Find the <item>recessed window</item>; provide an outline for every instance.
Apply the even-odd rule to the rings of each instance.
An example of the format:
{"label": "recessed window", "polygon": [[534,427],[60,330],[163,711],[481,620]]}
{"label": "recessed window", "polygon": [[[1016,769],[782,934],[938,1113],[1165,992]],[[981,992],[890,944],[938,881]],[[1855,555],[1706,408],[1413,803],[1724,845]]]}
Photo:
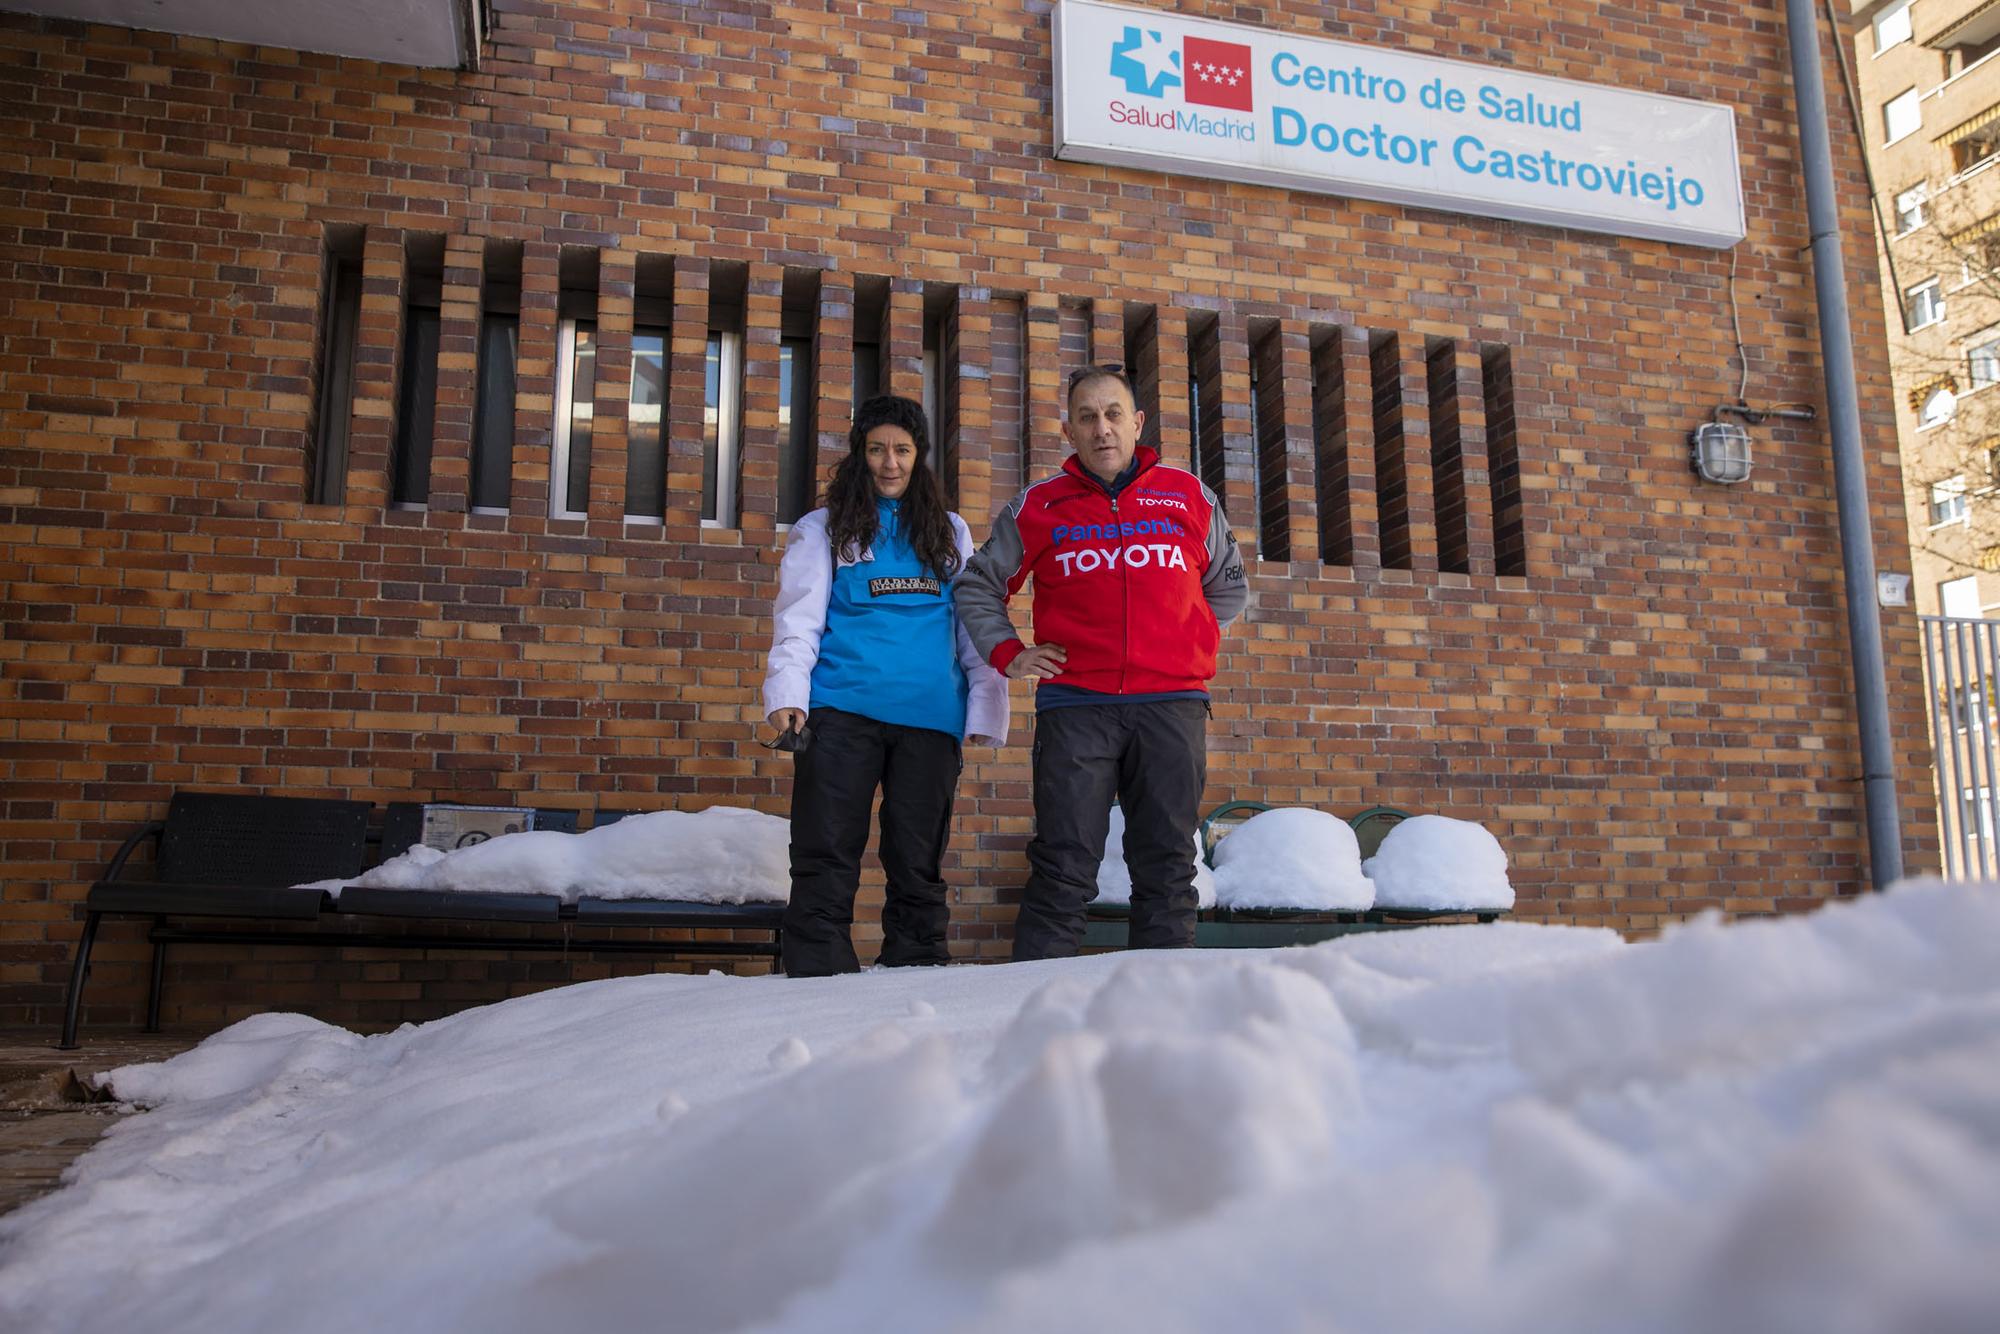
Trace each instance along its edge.
{"label": "recessed window", "polygon": [[508,511],[514,429],[520,319],[517,312],[492,310],[481,317],[471,475],[471,508],[473,513],[504,514]]}
{"label": "recessed window", "polygon": [[790,524],[813,508],[817,454],[814,432],[816,382],[812,355],[812,339],[805,337],[785,337],[780,343],[779,410],[778,426],[781,443],[778,522]]}
{"label": "recessed window", "polygon": [[1956,396],[1950,387],[1941,386],[1932,390],[1923,398],[1919,411],[1919,429],[1930,429],[1948,422],[1955,413]]}
{"label": "recessed window", "polygon": [[1928,183],[1920,183],[1896,195],[1895,209],[1898,234],[1910,232],[1928,222]]}
{"label": "recessed window", "polygon": [[551,515],[570,518],[586,517],[588,508],[591,444],[594,416],[597,339],[595,321],[566,317],[559,324],[556,404],[551,480],[554,493],[551,498]]}
{"label": "recessed window", "polygon": [[742,339],[739,333],[711,329],[707,341],[704,398],[703,522],[712,526],[731,527],[736,525],[741,419]]}
{"label": "recessed window", "polygon": [[1961,476],[1952,476],[1933,483],[1930,488],[1929,506],[1930,524],[1934,526],[1963,521],[1968,513],[1965,479]]}
{"label": "recessed window", "polygon": [[1970,386],[1975,389],[2000,381],[2000,335],[1990,331],[1967,353],[1968,375]]}
{"label": "recessed window", "polygon": [[428,504],[436,406],[441,328],[441,288],[444,239],[434,234],[416,234],[407,239],[404,320],[401,342],[391,500],[396,509],[425,509]]}
{"label": "recessed window", "polygon": [[311,497],[315,503],[338,504],[344,500],[361,296],[362,262],[362,233],[356,229],[329,238],[322,287],[322,327],[314,415],[312,484]]}
{"label": "recessed window", "polygon": [[1911,0],[1901,0],[1882,11],[1873,19],[1874,53],[1878,54],[1912,39]]}
{"label": "recessed window", "polygon": [[628,415],[626,490],[624,506],[625,518],[659,521],[665,517],[666,456],[664,426],[671,340],[670,330],[665,327],[638,327],[633,331],[632,368]]}
{"label": "recessed window", "polygon": [[1886,143],[1894,143],[1919,129],[1921,125],[1920,95],[1918,89],[1912,87],[1884,104],[1883,119]]}
{"label": "recessed window", "polygon": [[1939,588],[1942,614],[1947,617],[1965,619],[1980,618],[1982,614],[1981,600],[1978,589],[1978,576],[1972,575],[1940,583]]}
{"label": "recessed window", "polygon": [[1942,320],[1946,311],[1940,285],[1936,278],[1931,278],[1908,289],[1905,294],[1906,300],[1905,308],[1907,325],[1912,329],[1922,328]]}

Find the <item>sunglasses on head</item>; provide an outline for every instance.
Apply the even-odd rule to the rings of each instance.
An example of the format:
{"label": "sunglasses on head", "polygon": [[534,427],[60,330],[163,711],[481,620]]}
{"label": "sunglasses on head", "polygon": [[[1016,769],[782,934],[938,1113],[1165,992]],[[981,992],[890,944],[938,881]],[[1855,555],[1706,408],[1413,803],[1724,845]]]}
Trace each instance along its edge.
{"label": "sunglasses on head", "polygon": [[1072,391],[1087,379],[1103,376],[1111,376],[1124,379],[1125,366],[1121,363],[1096,363],[1077,368],[1069,374],[1067,388]]}

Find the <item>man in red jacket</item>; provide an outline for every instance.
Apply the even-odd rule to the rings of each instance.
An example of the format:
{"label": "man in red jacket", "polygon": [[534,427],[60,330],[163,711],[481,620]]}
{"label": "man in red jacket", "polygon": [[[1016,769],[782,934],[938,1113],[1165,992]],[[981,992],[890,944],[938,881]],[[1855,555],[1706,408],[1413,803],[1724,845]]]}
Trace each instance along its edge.
{"label": "man in red jacket", "polygon": [[[1037,681],[1034,786],[1037,831],[1028,851],[1030,873],[1014,931],[1015,960],[1075,955],[1103,854],[1114,797],[1125,812],[1125,857],[1133,879],[1129,940],[1134,949],[1191,946],[1197,917],[1193,842],[1205,778],[1206,684],[1214,674],[1221,631],[1248,600],[1243,565],[1218,499],[1194,474],[1162,464],[1156,451],[1137,445],[1144,419],[1121,367],[1091,365],[1070,377],[1065,433],[1075,452],[1059,474],[1030,486],[998,515],[988,539],[955,582],[955,605],[977,649],[1007,677]],[[1032,575],[1034,647],[1024,646],[1007,613],[1006,602]]]}

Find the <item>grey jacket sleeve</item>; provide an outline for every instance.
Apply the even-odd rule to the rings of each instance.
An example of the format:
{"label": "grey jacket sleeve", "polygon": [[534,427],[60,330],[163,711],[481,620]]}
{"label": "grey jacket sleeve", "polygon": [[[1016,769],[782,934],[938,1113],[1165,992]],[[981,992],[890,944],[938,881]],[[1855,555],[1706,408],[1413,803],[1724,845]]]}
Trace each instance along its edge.
{"label": "grey jacket sleeve", "polygon": [[1248,588],[1244,565],[1231,528],[1219,500],[1204,483],[1202,492],[1211,509],[1207,546],[1208,560],[1202,583],[1203,593],[1219,626],[1225,628],[1242,613],[1248,602]]}
{"label": "grey jacket sleeve", "polygon": [[1005,663],[994,663],[995,652],[1010,643],[1016,647],[1006,656],[1009,661],[1019,651],[1020,637],[1007,612],[1007,601],[1023,580],[1024,547],[1016,519],[1025,498],[1025,492],[1007,505],[995,518],[988,539],[970,559],[954,584],[954,600],[961,622],[981,656],[1002,672]]}

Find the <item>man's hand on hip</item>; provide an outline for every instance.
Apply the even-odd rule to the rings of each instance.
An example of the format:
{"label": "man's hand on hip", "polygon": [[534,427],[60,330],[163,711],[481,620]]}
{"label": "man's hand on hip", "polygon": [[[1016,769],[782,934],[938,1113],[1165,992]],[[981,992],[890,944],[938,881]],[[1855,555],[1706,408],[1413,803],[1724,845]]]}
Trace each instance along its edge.
{"label": "man's hand on hip", "polygon": [[1023,650],[1007,665],[1006,674],[1011,679],[1036,680],[1053,678],[1059,675],[1066,657],[1066,651],[1059,644],[1045,643]]}

